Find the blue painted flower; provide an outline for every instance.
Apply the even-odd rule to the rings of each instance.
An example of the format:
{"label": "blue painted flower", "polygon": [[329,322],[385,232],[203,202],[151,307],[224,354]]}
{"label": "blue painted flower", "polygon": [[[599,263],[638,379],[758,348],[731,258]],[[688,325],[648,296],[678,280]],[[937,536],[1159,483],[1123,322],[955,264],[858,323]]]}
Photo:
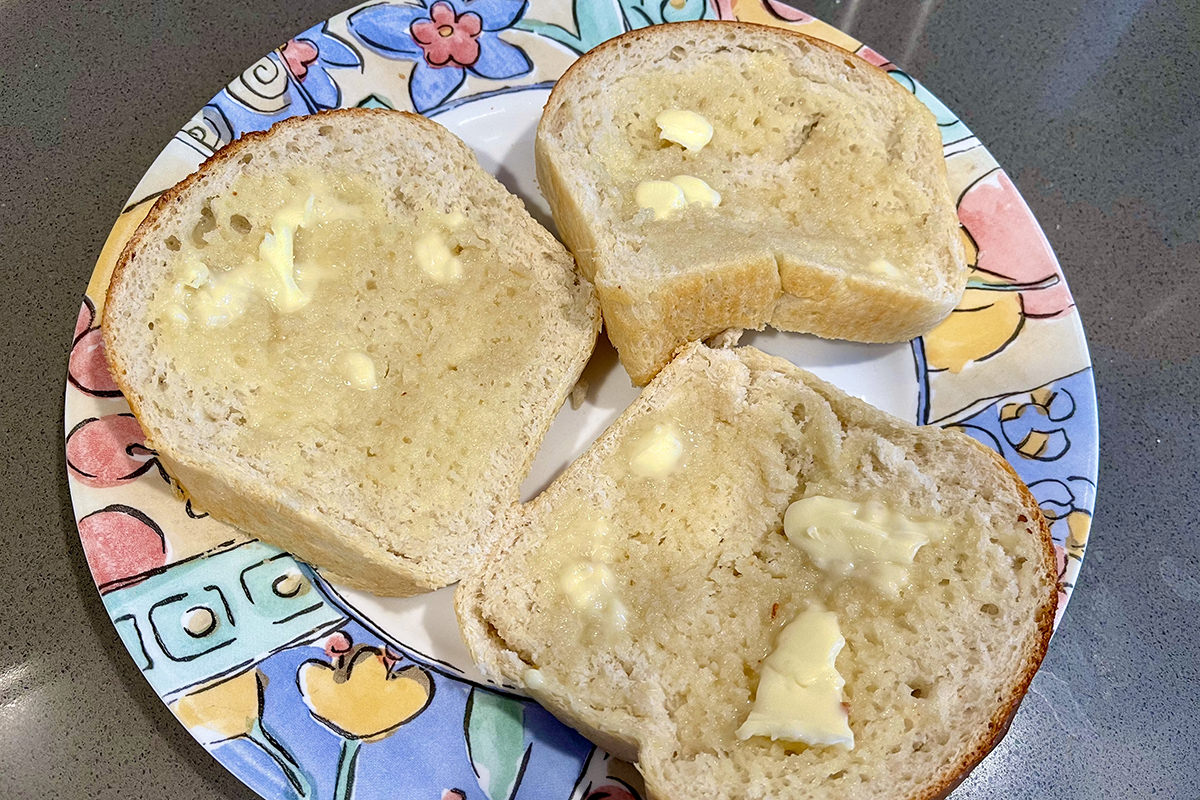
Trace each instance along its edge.
{"label": "blue painted flower", "polygon": [[341,101],[341,91],[329,73],[329,68],[357,68],[362,66],[362,57],[353,47],[328,31],[326,23],[320,23],[297,35],[280,49],[280,53],[289,72],[297,82],[315,110],[339,108]]}
{"label": "blue painted flower", "polygon": [[428,111],[443,102],[462,86],[468,72],[483,78],[498,80],[510,79],[529,73],[534,65],[524,51],[499,37],[499,32],[512,26],[526,10],[527,0],[418,0],[407,3],[384,3],[367,7],[352,14],[348,21],[350,32],[386,57],[416,61],[409,85],[413,107],[420,112]]}

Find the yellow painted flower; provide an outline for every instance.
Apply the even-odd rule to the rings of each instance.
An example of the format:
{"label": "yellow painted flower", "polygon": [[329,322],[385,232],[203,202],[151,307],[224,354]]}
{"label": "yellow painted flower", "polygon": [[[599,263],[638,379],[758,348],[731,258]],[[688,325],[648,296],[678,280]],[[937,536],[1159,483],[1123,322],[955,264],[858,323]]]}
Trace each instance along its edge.
{"label": "yellow painted flower", "polygon": [[344,738],[365,741],[374,741],[384,738],[424,709],[432,696],[432,684],[429,675],[421,667],[414,666],[392,673],[382,651],[372,646],[359,646],[337,659],[336,666],[320,660],[310,660],[301,665],[298,674],[299,686],[305,703],[316,718]]}
{"label": "yellow painted flower", "polygon": [[179,719],[202,744],[209,745],[244,736],[249,737],[254,732],[261,714],[262,690],[262,676],[258,669],[252,669],[225,680],[205,687],[183,697],[171,704],[171,709]]}

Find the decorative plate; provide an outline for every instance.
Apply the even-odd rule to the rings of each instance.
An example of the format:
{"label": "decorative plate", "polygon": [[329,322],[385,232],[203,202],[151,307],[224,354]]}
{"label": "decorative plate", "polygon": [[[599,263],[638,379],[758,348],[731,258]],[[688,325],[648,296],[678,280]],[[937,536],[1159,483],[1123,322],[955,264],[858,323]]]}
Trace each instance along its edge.
{"label": "decorative plate", "polygon": [[[1044,235],[1011,181],[971,132],[917,82],[876,52],[808,15],[769,0],[574,0],[410,0],[361,5],[300,33],[235,77],[173,137],[133,192],[100,255],[75,327],[65,400],[66,446],[70,486],[84,552],[115,629],[146,678],[183,724],[226,767],[265,798],[410,798],[414,800],[637,799],[640,783],[631,767],[611,759],[529,700],[486,686],[473,669],[458,636],[447,590],[406,600],[384,599],[332,586],[290,556],[212,520],[176,498],[107,370],[98,325],[108,279],[118,253],[156,197],[233,139],[292,115],[352,106],[416,109],[461,135],[543,223],[551,220],[533,178],[531,137],[552,83],[583,51],[627,30],[661,22],[701,18],[740,19],[794,28],[840,45],[888,71],[932,110],[941,128],[948,171],[974,268],[962,305],[922,340],[888,346],[831,342],[794,334],[754,334],[751,342],[810,369],[887,410],[920,423],[957,427],[1005,456],[1034,492],[1052,525],[1060,572],[1060,615],[1079,571],[1093,507],[1098,450],[1094,386],[1084,335],[1069,290]],[[602,430],[635,395],[611,348],[601,347],[588,367],[589,395],[581,408],[561,411],[525,485],[532,495]]]}

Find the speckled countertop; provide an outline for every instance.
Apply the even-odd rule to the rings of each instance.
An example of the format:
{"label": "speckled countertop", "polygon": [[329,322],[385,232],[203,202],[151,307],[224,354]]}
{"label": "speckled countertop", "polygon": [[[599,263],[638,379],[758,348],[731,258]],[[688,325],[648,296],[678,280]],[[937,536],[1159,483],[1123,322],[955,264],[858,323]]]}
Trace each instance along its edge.
{"label": "speckled countertop", "polygon": [[[1058,253],[1080,309],[1094,361],[1101,420],[1099,493],[1090,547],[1075,598],[1008,736],[956,793],[955,798],[1200,798],[1200,536],[1195,535],[1200,512],[1200,320],[1194,301],[1200,294],[1200,11],[1194,3],[1160,0],[877,2],[800,2],[801,6],[893,57],[960,115],[1015,179]],[[207,754],[170,715],[135,668],[106,616],[85,564],[70,509],[62,443],[62,402],[67,350],[82,291],[107,231],[123,201],[165,141],[230,76],[291,34],[341,9],[338,2],[13,2],[5,3],[0,33],[0,73],[4,94],[0,125],[0,280],[5,454],[0,507],[0,795],[17,798],[241,798],[251,793]]]}

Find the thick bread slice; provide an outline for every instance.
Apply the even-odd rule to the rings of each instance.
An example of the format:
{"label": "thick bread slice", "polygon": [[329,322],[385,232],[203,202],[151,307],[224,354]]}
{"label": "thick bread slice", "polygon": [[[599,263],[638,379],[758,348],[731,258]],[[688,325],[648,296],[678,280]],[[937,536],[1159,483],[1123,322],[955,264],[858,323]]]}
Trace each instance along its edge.
{"label": "thick bread slice", "polygon": [[[935,118],[917,99],[878,68],[834,46],[794,32],[748,24],[709,21],[663,25],[633,31],[601,45],[578,60],[559,81],[546,105],[536,138],[537,175],[561,235],[598,291],[607,331],[635,384],[645,384],[679,345],[732,328],[777,328],[865,342],[903,341],[930,330],[954,308],[965,287],[967,268]],[[638,183],[682,175],[703,179],[722,196],[716,209],[693,203],[665,219],[656,219],[634,199]],[[710,143],[692,152],[661,138],[656,116],[669,108],[700,113],[715,129]]]}
{"label": "thick bread slice", "polygon": [[[611,427],[546,490],[511,518],[484,570],[460,583],[455,603],[467,645],[487,675],[524,689],[547,708],[620,757],[636,760],[653,798],[932,798],[950,790],[999,739],[1043,656],[1055,608],[1055,568],[1047,525],[1029,491],[998,456],[958,432],[912,426],[861,402],[794,366],[749,347],[716,351],[697,344],[686,347]],[[763,659],[776,647],[778,633],[802,611],[823,608],[835,613],[846,644],[834,663],[843,678],[854,749],[737,738],[759,688]],[[942,521],[948,532],[919,548],[900,594],[892,596],[858,574],[842,577],[822,569],[782,532],[788,504],[814,495],[881,504],[914,519]],[[659,424],[676,430],[683,445],[679,467],[661,477],[638,477],[632,458]],[[610,595],[572,596],[572,577],[584,562],[604,576]],[[626,622],[604,615],[622,606]]]}
{"label": "thick bread slice", "polygon": [[577,274],[571,257],[476,160],[471,150],[442,126],[414,114],[356,109],[292,119],[229,145],[159,200],[122,253],[109,289],[102,327],[111,368],[163,464],[198,505],[218,518],[290,551],[351,586],[386,595],[406,595],[446,585],[476,568],[491,543],[497,517],[518,500],[518,488],[547,429],[589,356],[600,325],[592,286]]}

